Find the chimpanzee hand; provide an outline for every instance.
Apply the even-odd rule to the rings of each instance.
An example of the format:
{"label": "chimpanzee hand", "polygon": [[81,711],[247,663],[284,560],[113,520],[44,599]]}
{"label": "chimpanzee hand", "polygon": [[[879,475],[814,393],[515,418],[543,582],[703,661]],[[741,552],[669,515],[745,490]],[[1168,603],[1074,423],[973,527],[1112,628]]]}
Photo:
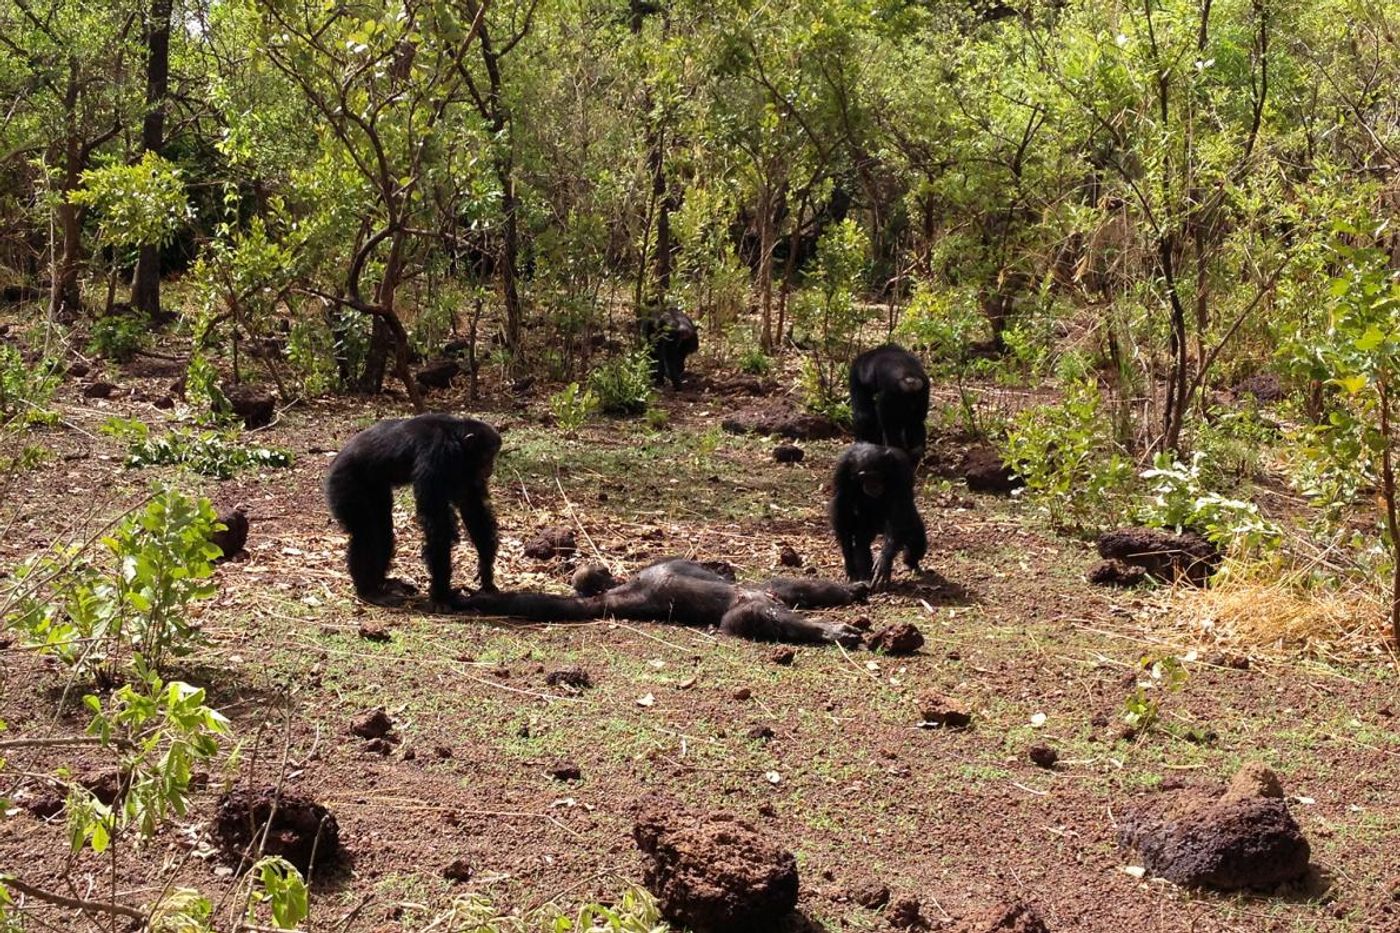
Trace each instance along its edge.
{"label": "chimpanzee hand", "polygon": [[829,642],[837,644],[847,648],[856,648],[862,644],[865,633],[855,627],[841,623],[828,623],[826,633],[826,638]]}
{"label": "chimpanzee hand", "polygon": [[849,584],[848,587],[853,602],[859,603],[863,603],[867,601],[870,593],[871,587],[869,582],[865,581],[856,581]]}
{"label": "chimpanzee hand", "polygon": [[875,563],[870,584],[870,592],[878,592],[887,587],[891,579],[891,561],[882,554]]}

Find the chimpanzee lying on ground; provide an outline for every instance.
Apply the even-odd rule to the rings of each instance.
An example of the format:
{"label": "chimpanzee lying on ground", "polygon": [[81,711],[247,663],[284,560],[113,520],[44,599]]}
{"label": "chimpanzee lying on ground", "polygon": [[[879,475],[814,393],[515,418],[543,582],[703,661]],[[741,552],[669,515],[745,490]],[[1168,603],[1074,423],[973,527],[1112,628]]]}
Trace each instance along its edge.
{"label": "chimpanzee lying on ground", "polygon": [[698,350],[698,327],[690,317],[678,309],[668,308],[642,320],[642,334],[651,352],[653,363],[653,381],[660,386],[668,377],[676,390],[680,390],[684,375],[685,358]]}
{"label": "chimpanzee lying on ground", "polygon": [[412,483],[418,519],[424,534],[423,556],[431,579],[430,597],[442,608],[464,608],[463,598],[452,590],[452,546],[460,539],[454,508],[459,511],[478,556],[480,588],[494,591],[493,566],[498,544],[496,520],[488,502],[488,484],[502,440],[496,430],[484,422],[441,414],[425,414],[413,418],[384,420],[353,436],[334,459],[324,485],[330,510],[349,536],[348,564],[358,595],[369,602],[392,606],[414,590],[410,584],[385,578],[393,553],[392,489]]}
{"label": "chimpanzee lying on ground", "polygon": [[617,584],[602,565],[585,565],[574,576],[575,597],[523,592],[478,592],[465,602],[467,607],[483,614],[509,616],[542,622],[587,620],[607,616],[630,620],[668,622],[688,626],[716,626],[725,633],[757,641],[838,643],[852,647],[861,641],[861,631],[844,624],[803,617],[792,609],[843,606],[864,599],[867,588],[862,584],[850,585],[828,581],[782,578],[751,586],[733,584],[698,563],[680,558],[651,563],[628,582]]}
{"label": "chimpanzee lying on ground", "polygon": [[[833,530],[841,546],[847,576],[850,581],[870,581],[873,588],[880,589],[889,583],[894,558],[903,550],[905,564],[915,572],[927,549],[926,530],[915,503],[913,467],[908,457],[898,448],[856,442],[837,459],[830,513]],[[884,540],[879,559],[872,563],[871,546],[876,536],[883,534]]]}
{"label": "chimpanzee lying on ground", "polygon": [[916,465],[922,458],[926,442],[926,421],[929,404],[929,380],[919,360],[913,355],[895,344],[886,344],[859,355],[852,363],[850,370],[851,409],[855,436],[858,441],[901,448]]}

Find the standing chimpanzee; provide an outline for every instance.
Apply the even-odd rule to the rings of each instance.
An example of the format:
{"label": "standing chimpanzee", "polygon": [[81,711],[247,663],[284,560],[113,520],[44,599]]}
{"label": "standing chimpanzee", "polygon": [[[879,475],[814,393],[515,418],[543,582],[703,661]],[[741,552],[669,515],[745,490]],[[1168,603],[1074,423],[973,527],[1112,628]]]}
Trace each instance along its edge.
{"label": "standing chimpanzee", "polygon": [[[847,578],[852,581],[870,581],[873,588],[880,589],[889,583],[894,559],[903,550],[905,564],[915,572],[927,549],[925,526],[916,508],[913,466],[904,452],[897,448],[858,442],[847,449],[837,460],[834,478],[834,493],[830,506],[832,526],[842,550]],[[871,547],[876,536],[882,534],[884,539],[879,559],[872,563]]]}
{"label": "standing chimpanzee", "polygon": [[850,401],[856,440],[899,448],[905,451],[916,465],[922,458],[926,441],[926,421],[929,404],[929,379],[919,360],[912,354],[891,342],[855,357],[850,369]]}
{"label": "standing chimpanzee", "polygon": [[650,350],[653,363],[653,381],[660,386],[668,377],[676,390],[680,390],[684,375],[685,357],[699,350],[698,327],[688,315],[678,309],[667,308],[644,319],[642,323],[642,335]]}
{"label": "standing chimpanzee", "polygon": [[860,643],[862,632],[846,624],[801,616],[793,609],[843,606],[864,600],[868,589],[863,583],[847,584],[813,579],[777,578],[757,585],[734,584],[701,564],[683,559],[666,559],[646,566],[630,581],[618,583],[603,565],[584,565],[574,576],[575,597],[527,592],[474,594],[467,602],[467,607],[483,614],[512,616],[541,622],[574,621],[610,616],[629,620],[663,622],[692,626],[716,626],[727,634],[752,640],[809,643],[837,643],[849,647]]}
{"label": "standing chimpanzee", "polygon": [[415,589],[402,581],[385,579],[394,551],[392,489],[412,483],[418,520],[424,535],[423,557],[431,579],[430,598],[441,608],[463,608],[465,599],[452,590],[452,547],[460,539],[454,507],[460,513],[478,557],[480,587],[494,592],[493,566],[498,545],[497,524],[488,502],[488,484],[501,443],[499,432],[484,422],[441,414],[425,414],[413,418],[384,420],[356,434],[345,444],[332,463],[324,486],[331,512],[350,537],[347,555],[349,570],[359,597],[373,603],[392,606]]}

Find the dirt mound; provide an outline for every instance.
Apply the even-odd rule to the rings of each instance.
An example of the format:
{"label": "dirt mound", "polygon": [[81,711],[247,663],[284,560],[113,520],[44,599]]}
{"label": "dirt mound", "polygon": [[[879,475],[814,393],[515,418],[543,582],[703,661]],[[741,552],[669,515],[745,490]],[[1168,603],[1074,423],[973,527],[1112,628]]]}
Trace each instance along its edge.
{"label": "dirt mound", "polygon": [[86,385],[82,388],[81,393],[84,398],[93,399],[104,399],[109,398],[117,391],[118,387],[114,383],[103,381],[97,381]]}
{"label": "dirt mound", "polygon": [[1094,585],[1128,588],[1142,584],[1146,580],[1147,572],[1145,568],[1125,563],[1119,560],[1105,560],[1090,569],[1086,575],[1088,581]]}
{"label": "dirt mound", "polygon": [[971,724],[971,712],[951,698],[935,691],[924,691],[917,697],[922,724],[954,729],[968,728]]}
{"label": "dirt mound", "polygon": [[789,545],[783,545],[780,550],[778,558],[778,565],[789,568],[798,568],[802,567],[804,562],[802,557],[794,548]]}
{"label": "dirt mound", "polygon": [[758,833],[753,827],[729,815],[717,814],[696,818],[677,813],[675,809],[658,805],[645,808],[639,815],[632,833],[646,860],[643,884],[655,895],[664,918],[676,925],[688,927],[697,933],[756,933],[773,929],[776,922],[793,910],[797,901],[799,884],[795,857]]}
{"label": "dirt mound", "polygon": [[840,437],[843,432],[840,426],[832,419],[808,413],[796,412],[784,406],[771,406],[743,410],[723,419],[720,424],[724,431],[735,434],[775,435],[794,440],[816,440]]}
{"label": "dirt mound", "polygon": [[566,667],[549,672],[545,678],[546,685],[553,687],[560,687],[576,691],[580,691],[593,687],[593,682],[590,674],[586,669],[579,667]]}
{"label": "dirt mound", "polygon": [[1203,587],[1219,565],[1221,558],[1220,552],[1206,539],[1196,532],[1188,531],[1178,534],[1154,528],[1128,527],[1104,533],[1099,538],[1097,544],[1099,555],[1108,560],[1116,560],[1142,567],[1148,575],[1161,582],[1172,583],[1180,580]]}
{"label": "dirt mound", "polygon": [[910,623],[898,623],[884,628],[867,637],[866,644],[871,651],[878,650],[890,655],[903,655],[912,654],[924,645],[924,637],[917,627]]}
{"label": "dirt mound", "polygon": [[314,867],[334,863],[341,855],[338,824],[334,816],[323,806],[307,798],[284,791],[280,796],[275,788],[266,787],[257,790],[235,789],[220,797],[212,827],[213,835],[227,858],[236,861],[248,856],[273,855],[285,858],[305,874]]}
{"label": "dirt mound", "polygon": [[219,513],[217,521],[225,526],[224,530],[214,532],[210,538],[211,543],[219,547],[222,553],[221,559],[228,559],[241,553],[246,545],[249,529],[249,521],[245,512],[240,506],[231,510]]}
{"label": "dirt mound", "polygon": [[553,526],[543,529],[524,546],[524,556],[537,560],[548,560],[562,556],[569,556],[577,553],[577,539],[573,530],[564,526]]}
{"label": "dirt mound", "polygon": [[1307,875],[1311,847],[1287,809],[1276,777],[1263,766],[1246,765],[1222,794],[1218,789],[1188,788],[1161,794],[1128,811],[1118,830],[1119,845],[1137,852],[1147,872],[1184,886],[1230,891],[1245,889],[1268,890]]}
{"label": "dirt mound", "polygon": [[773,451],[774,460],[779,463],[799,463],[803,461],[805,457],[805,451],[801,448],[797,446],[789,444],[782,444],[775,447]]}
{"label": "dirt mound", "polygon": [[378,708],[363,713],[352,721],[350,728],[351,733],[361,738],[368,739],[384,738],[392,733],[394,726],[393,722],[383,708]]}
{"label": "dirt mound", "polygon": [[1007,494],[1024,485],[1024,481],[1006,464],[994,448],[987,446],[974,446],[965,451],[957,471],[964,479],[969,489],[975,492],[998,494]]}
{"label": "dirt mound", "polygon": [[252,429],[265,426],[271,423],[275,410],[275,397],[269,392],[249,385],[224,385],[222,390],[230,405],[231,409],[243,422],[246,428]]}
{"label": "dirt mound", "polygon": [[1049,929],[1032,907],[1022,901],[1011,901],[998,904],[976,919],[964,923],[959,929],[959,933],[1049,933]]}

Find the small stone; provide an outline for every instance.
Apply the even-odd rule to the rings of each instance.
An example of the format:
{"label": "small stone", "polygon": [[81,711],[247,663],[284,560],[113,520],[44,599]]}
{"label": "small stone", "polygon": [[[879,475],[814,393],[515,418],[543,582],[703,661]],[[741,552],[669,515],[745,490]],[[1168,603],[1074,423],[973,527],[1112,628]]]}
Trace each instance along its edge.
{"label": "small stone", "polygon": [[1037,766],[1046,769],[1053,769],[1058,759],[1058,752],[1052,747],[1042,743],[1031,746],[1028,752],[1029,759]]}
{"label": "small stone", "polygon": [[436,758],[444,760],[453,758],[454,751],[450,746],[438,744],[434,746],[433,751]]}
{"label": "small stone", "polygon": [[473,868],[465,858],[458,858],[449,863],[443,870],[442,874],[445,879],[450,881],[463,882],[469,881],[473,875]]}
{"label": "small stone", "polygon": [[581,768],[575,763],[568,761],[560,761],[551,765],[547,770],[548,775],[553,779],[559,781],[576,781],[581,780],[582,776]]}
{"label": "small stone", "polygon": [[887,627],[866,638],[866,646],[873,651],[881,651],[890,655],[903,655],[912,654],[924,645],[924,637],[917,627],[910,623],[898,623]]}
{"label": "small stone", "polygon": [[1258,761],[1250,761],[1242,765],[1232,778],[1222,799],[1226,801],[1241,800],[1256,797],[1283,799],[1284,793],[1278,776],[1263,763]]}
{"label": "small stone", "polygon": [[971,714],[954,701],[944,695],[931,691],[927,691],[919,695],[920,714],[924,724],[953,729],[967,728],[971,722]]}
{"label": "small stone", "polygon": [[90,373],[91,369],[89,365],[82,361],[76,361],[68,366],[67,373],[70,377],[77,378],[81,378],[86,376]]}
{"label": "small stone", "polygon": [[366,620],[359,625],[358,633],[360,638],[374,642],[384,643],[391,641],[391,635],[383,623],[372,620]]}
{"label": "small stone", "polygon": [[795,649],[789,646],[780,646],[771,652],[770,659],[774,664],[782,666],[790,666],[794,663],[796,654]]}
{"label": "small stone", "polygon": [[401,754],[401,760],[406,762],[416,760],[416,750],[414,746],[410,745],[404,748]]}
{"label": "small stone", "polygon": [[382,707],[373,710],[364,712],[353,721],[350,727],[352,734],[365,739],[383,738],[393,730],[393,721]]}
{"label": "small stone", "polygon": [[381,756],[387,756],[393,751],[393,746],[386,738],[373,738],[364,743],[362,747],[364,751]]}
{"label": "small stone", "polygon": [[873,621],[867,616],[859,616],[850,623],[852,627],[860,631],[869,631],[873,626]]}
{"label": "small stone", "polygon": [[545,681],[548,686],[555,687],[563,687],[577,691],[592,688],[593,684],[590,673],[585,669],[578,667],[569,667],[552,671],[546,675]]}
{"label": "small stone", "polygon": [[780,550],[778,561],[781,566],[792,568],[797,568],[803,566],[803,559],[793,547],[784,544]]}
{"label": "small stone", "polygon": [[553,526],[541,530],[534,538],[525,545],[524,554],[532,559],[545,560],[573,555],[577,552],[576,536],[573,530],[564,526]]}
{"label": "small stone", "polygon": [[748,701],[752,696],[752,692],[750,688],[744,687],[736,690],[733,694],[733,698],[737,701]]}
{"label": "small stone", "polygon": [[795,445],[787,444],[782,444],[774,448],[773,453],[774,460],[779,463],[799,463],[803,461],[805,457],[805,453],[803,449]]}
{"label": "small stone", "polygon": [[770,726],[764,725],[759,725],[750,729],[746,735],[748,739],[756,741],[766,741],[771,739],[775,736],[775,732]]}
{"label": "small stone", "polygon": [[110,398],[117,388],[115,384],[104,381],[96,381],[83,387],[82,392],[83,397],[91,399],[103,399]]}

